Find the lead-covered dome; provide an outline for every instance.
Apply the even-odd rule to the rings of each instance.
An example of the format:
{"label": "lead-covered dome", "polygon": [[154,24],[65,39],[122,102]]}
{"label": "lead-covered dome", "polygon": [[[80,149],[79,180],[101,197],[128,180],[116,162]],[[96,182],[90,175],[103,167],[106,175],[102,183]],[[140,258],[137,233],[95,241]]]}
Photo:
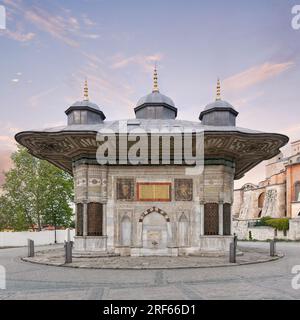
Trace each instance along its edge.
{"label": "lead-covered dome", "polygon": [[68,117],[68,125],[96,124],[103,122],[106,118],[104,114],[100,109],[97,104],[94,103],[89,101],[88,94],[88,90],[87,81],[85,82],[84,93],[84,100],[73,103],[65,112]]}
{"label": "lead-covered dome", "polygon": [[173,107],[175,107],[175,104],[172,99],[165,95],[160,93],[159,91],[155,91],[139,99],[136,106],[137,107],[141,106],[146,103],[159,103],[159,104],[163,103]]}
{"label": "lead-covered dome", "polygon": [[155,68],[154,73],[154,84],[152,93],[149,94],[139,99],[135,108],[134,109],[137,119],[175,119],[177,116],[177,109],[172,99],[165,95],[159,92],[157,81],[157,72]]}
{"label": "lead-covered dome", "polygon": [[207,105],[201,113],[200,112],[199,118],[202,122],[203,125],[214,126],[236,126],[236,118],[238,113],[232,105],[226,101],[221,100],[220,93],[220,82],[218,79],[217,86],[217,95],[215,101]]}
{"label": "lead-covered dome", "polygon": [[204,109],[204,111],[210,110],[216,108],[218,109],[223,108],[230,108],[234,110],[236,109],[231,105],[231,104],[226,101],[222,100],[217,100],[213,102],[208,104]]}

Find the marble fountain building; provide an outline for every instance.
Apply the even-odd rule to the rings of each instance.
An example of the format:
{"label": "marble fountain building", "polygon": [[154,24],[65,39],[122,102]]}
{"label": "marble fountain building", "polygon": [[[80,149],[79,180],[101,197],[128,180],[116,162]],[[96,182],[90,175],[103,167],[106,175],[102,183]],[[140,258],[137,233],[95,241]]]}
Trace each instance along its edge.
{"label": "marble fountain building", "polygon": [[[229,244],[232,240],[231,216],[233,200],[233,182],[262,161],[277,156],[280,148],[288,142],[287,136],[273,133],[267,133],[236,127],[236,119],[238,113],[231,104],[220,98],[220,86],[218,81],[216,100],[205,107],[194,121],[177,120],[177,108],[173,100],[159,92],[157,81],[157,73],[155,69],[153,91],[138,101],[134,110],[136,119],[109,121],[100,108],[89,100],[87,84],[85,86],[84,100],[76,102],[66,110],[67,122],[65,126],[47,129],[21,132],[16,135],[16,140],[38,158],[44,159],[70,173],[74,178],[76,213],[76,234],[74,246],[74,255],[81,256],[123,255],[136,256],[155,255],[172,256],[198,254],[224,253],[229,250]],[[120,145],[115,154],[115,160],[105,164],[99,162],[97,151],[107,140],[105,132],[118,132],[119,126],[126,127],[126,137],[140,128],[148,139],[152,131],[164,129],[164,136],[169,139],[170,154],[174,149],[175,139],[171,129],[182,130],[190,129],[202,132],[204,153],[203,170],[187,171],[195,166],[185,159],[180,164],[173,151],[169,164],[164,161],[161,137],[147,149],[150,153],[155,150],[159,153],[155,162],[128,163],[121,156],[136,144],[130,138],[125,146],[120,147],[121,135],[116,134],[116,143]],[[193,139],[191,150],[195,154],[195,144]]]}

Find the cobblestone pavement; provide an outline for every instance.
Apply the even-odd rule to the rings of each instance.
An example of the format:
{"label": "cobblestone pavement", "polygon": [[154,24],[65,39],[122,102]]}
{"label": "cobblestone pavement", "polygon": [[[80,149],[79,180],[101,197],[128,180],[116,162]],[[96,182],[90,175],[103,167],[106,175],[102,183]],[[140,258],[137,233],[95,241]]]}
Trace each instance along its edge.
{"label": "cobblestone pavement", "polygon": [[[89,269],[69,268],[34,264],[23,261],[19,258],[26,256],[27,248],[0,249],[0,264],[6,268],[7,276],[7,290],[0,290],[0,299],[126,299],[159,299],[163,300],[170,299],[300,299],[300,291],[292,288],[291,282],[295,275],[291,272],[293,265],[300,265],[300,243],[277,243],[277,250],[285,254],[285,258],[265,263],[226,267],[197,268],[191,269],[129,270]],[[261,250],[267,250],[269,243],[243,243],[242,245],[251,248],[257,248]]]}

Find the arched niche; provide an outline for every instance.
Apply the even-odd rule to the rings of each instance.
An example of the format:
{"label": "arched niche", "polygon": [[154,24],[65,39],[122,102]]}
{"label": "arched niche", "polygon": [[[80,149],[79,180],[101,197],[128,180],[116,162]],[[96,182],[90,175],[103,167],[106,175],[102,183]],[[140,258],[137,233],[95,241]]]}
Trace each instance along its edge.
{"label": "arched niche", "polygon": [[131,236],[132,232],[131,221],[128,215],[124,215],[122,218],[120,225],[120,241],[122,246],[130,246],[131,244]]}
{"label": "arched niche", "polygon": [[166,219],[162,215],[155,211],[144,217],[143,221],[142,236],[142,240],[143,248],[152,249],[162,249],[167,248],[168,240],[168,234],[167,223]]}
{"label": "arched niche", "polygon": [[178,243],[179,247],[184,247],[188,246],[189,230],[189,223],[188,219],[184,213],[182,213],[179,219],[178,224]]}
{"label": "arched niche", "polygon": [[265,200],[265,192],[263,192],[259,195],[258,200],[258,208],[261,209],[263,208]]}

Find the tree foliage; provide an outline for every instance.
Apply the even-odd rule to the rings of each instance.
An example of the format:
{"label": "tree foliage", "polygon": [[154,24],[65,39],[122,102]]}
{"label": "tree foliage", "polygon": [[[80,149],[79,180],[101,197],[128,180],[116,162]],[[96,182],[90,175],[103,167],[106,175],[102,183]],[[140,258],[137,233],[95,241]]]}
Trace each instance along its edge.
{"label": "tree foliage", "polygon": [[5,174],[6,178],[3,187],[3,194],[0,198],[0,229],[11,227],[16,230],[26,230],[36,224],[40,231],[43,224],[48,224],[68,227],[72,221],[73,211],[70,206],[73,199],[73,179],[69,174],[58,168],[46,161],[35,158],[24,148],[19,146],[17,151],[12,154],[13,168]]}
{"label": "tree foliage", "polygon": [[287,218],[271,218],[270,216],[266,216],[259,219],[261,220],[257,222],[256,226],[268,226],[278,230],[285,231],[289,229],[289,219]]}

